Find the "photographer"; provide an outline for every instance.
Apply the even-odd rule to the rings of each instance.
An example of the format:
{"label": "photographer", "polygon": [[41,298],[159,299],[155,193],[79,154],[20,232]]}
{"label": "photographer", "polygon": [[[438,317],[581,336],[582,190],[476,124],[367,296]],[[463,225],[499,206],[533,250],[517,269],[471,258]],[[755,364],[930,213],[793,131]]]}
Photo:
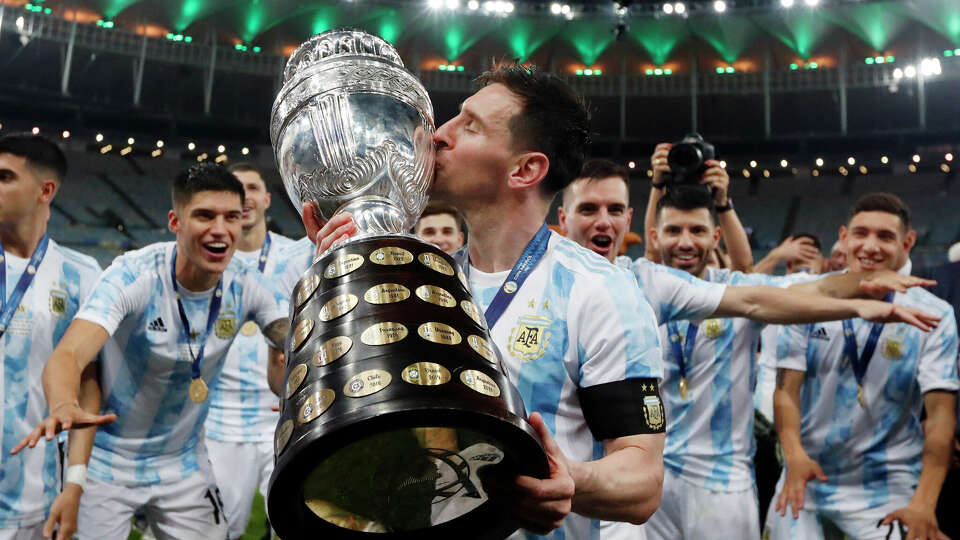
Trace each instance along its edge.
{"label": "photographer", "polygon": [[645,239],[645,257],[654,262],[661,263],[659,254],[650,243],[650,230],[656,226],[656,210],[658,202],[670,186],[686,183],[699,183],[708,187],[712,193],[720,227],[724,237],[731,264],[730,270],[752,272],[753,260],[748,238],[728,196],[729,176],[726,171],[714,157],[714,148],[699,135],[690,134],[677,144],[661,143],[657,145],[651,159],[653,174],[651,190],[644,221]]}

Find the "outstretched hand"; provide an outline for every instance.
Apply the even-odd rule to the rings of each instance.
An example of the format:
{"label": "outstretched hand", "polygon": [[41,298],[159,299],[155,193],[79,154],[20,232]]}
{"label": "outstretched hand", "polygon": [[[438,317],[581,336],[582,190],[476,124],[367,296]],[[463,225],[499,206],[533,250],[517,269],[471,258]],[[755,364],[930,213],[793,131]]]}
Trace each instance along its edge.
{"label": "outstretched hand", "polygon": [[804,509],[807,482],[813,480],[826,481],[827,477],[818,463],[805,455],[786,461],[787,473],[782,490],[778,497],[775,509],[781,516],[785,516],[787,511],[792,507],[792,515],[794,519],[798,519],[800,510]]}
{"label": "outstretched hand", "polygon": [[49,416],[27,435],[11,450],[11,454],[16,454],[25,447],[34,448],[42,437],[51,442],[55,436],[62,431],[74,428],[81,428],[110,423],[116,420],[116,414],[111,413],[103,415],[94,414],[84,410],[76,403],[69,403],[57,407],[51,411]]}
{"label": "outstretched hand", "polygon": [[930,331],[936,328],[941,318],[916,309],[896,304],[874,300],[862,300],[858,305],[857,311],[860,318],[877,323],[892,323],[901,322],[910,324],[926,332]]}
{"label": "outstretched hand", "polygon": [[920,286],[927,287],[937,285],[936,281],[913,276],[900,274],[890,270],[878,271],[860,281],[860,289],[869,296],[876,298],[882,298],[887,294],[893,292],[906,293],[908,288]]}

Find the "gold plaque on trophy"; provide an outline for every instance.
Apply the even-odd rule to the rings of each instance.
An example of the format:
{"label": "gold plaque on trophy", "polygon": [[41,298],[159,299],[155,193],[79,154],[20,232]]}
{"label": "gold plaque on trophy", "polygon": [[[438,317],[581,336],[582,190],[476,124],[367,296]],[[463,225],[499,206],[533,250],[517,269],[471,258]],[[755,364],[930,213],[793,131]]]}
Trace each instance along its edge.
{"label": "gold plaque on trophy", "polygon": [[401,377],[405,382],[416,385],[427,386],[437,386],[448,382],[451,378],[451,374],[447,368],[439,364],[431,362],[418,362],[404,367]]}
{"label": "gold plaque on trophy", "polygon": [[292,352],[296,352],[309,336],[314,326],[314,321],[309,318],[305,318],[298,323],[293,332]]}
{"label": "gold plaque on trophy", "polygon": [[308,372],[307,364],[300,364],[295,366],[288,377],[286,388],[286,398],[289,399],[297,390],[305,378]]}
{"label": "gold plaque on trophy", "polygon": [[410,295],[410,290],[406,287],[400,284],[392,283],[383,283],[370,288],[364,293],[364,300],[372,304],[386,304],[399,302],[407,299]]}
{"label": "gold plaque on trophy", "polygon": [[317,317],[322,321],[327,322],[335,319],[349,312],[355,308],[359,301],[356,295],[350,294],[341,294],[327,301],[320,310]]}
{"label": "gold plaque on trophy", "polygon": [[452,307],[456,305],[456,299],[449,292],[442,288],[431,285],[422,285],[416,289],[416,295],[421,299],[427,302],[444,307]]}
{"label": "gold plaque on trophy", "polygon": [[297,419],[299,424],[305,424],[315,419],[328,409],[335,399],[335,392],[330,389],[323,389],[309,396],[305,402],[301,405]]}
{"label": "gold plaque on trophy", "polygon": [[390,385],[392,381],[392,377],[389,372],[379,369],[374,369],[362,372],[350,378],[344,386],[343,393],[347,396],[357,398],[367,396],[376,393]]}
{"label": "gold plaque on trophy", "polygon": [[350,254],[339,257],[328,265],[324,273],[324,277],[331,279],[337,278],[348,274],[356,270],[362,266],[364,262],[364,258],[360,255],[356,254]]}
{"label": "gold plaque on trophy", "polygon": [[427,253],[423,253],[417,259],[424,265],[442,274],[450,276],[454,275],[454,269],[446,260],[435,254]]}
{"label": "gold plaque on trophy", "polygon": [[418,334],[425,340],[440,344],[455,345],[460,343],[462,339],[458,331],[452,327],[443,323],[435,322],[427,322],[419,326],[418,330]]}
{"label": "gold plaque on trophy", "polygon": [[499,387],[495,381],[485,374],[477,370],[465,370],[460,373],[460,379],[465,385],[482,394],[493,397],[499,397],[501,392]]}
{"label": "gold plaque on trophy", "polygon": [[279,456],[279,455],[283,450],[291,437],[294,427],[293,420],[288,419],[280,425],[280,427],[276,430],[275,447],[275,455]]}
{"label": "gold plaque on trophy", "polygon": [[468,345],[481,356],[492,363],[496,363],[496,356],[490,344],[482,337],[475,335],[470,335],[467,339]]}
{"label": "gold plaque on trophy", "polygon": [[312,295],[316,290],[321,282],[321,278],[319,274],[313,274],[301,282],[297,288],[296,293],[294,296],[296,300],[296,307],[298,308],[304,304]]}
{"label": "gold plaque on trophy", "polygon": [[365,330],[361,335],[361,340],[364,344],[371,345],[382,345],[394,343],[400,341],[406,337],[408,333],[407,329],[403,324],[392,322],[382,322],[373,325]]}
{"label": "gold plaque on trophy", "polygon": [[313,361],[315,366],[324,366],[337,360],[347,353],[351,348],[353,343],[351,338],[347,336],[339,336],[328,340],[322,344],[315,354]]}
{"label": "gold plaque on trophy", "polygon": [[469,300],[464,300],[460,302],[461,309],[482,328],[485,328],[485,319],[475,304]]}
{"label": "gold plaque on trophy", "polygon": [[382,265],[398,265],[407,264],[413,261],[413,257],[412,253],[404,249],[397,247],[384,247],[376,250],[371,253],[370,258],[371,262]]}

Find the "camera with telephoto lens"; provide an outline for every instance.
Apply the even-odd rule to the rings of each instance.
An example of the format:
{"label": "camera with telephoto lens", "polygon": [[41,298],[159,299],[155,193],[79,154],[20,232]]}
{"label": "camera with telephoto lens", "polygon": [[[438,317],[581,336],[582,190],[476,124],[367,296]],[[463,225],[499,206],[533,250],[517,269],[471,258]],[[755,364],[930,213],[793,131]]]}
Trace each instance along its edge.
{"label": "camera with telephoto lens", "polygon": [[674,185],[698,183],[708,167],[706,162],[716,158],[716,153],[714,145],[704,140],[700,134],[692,133],[687,135],[680,141],[674,144],[670,150],[667,158],[670,172],[664,175],[664,181]]}

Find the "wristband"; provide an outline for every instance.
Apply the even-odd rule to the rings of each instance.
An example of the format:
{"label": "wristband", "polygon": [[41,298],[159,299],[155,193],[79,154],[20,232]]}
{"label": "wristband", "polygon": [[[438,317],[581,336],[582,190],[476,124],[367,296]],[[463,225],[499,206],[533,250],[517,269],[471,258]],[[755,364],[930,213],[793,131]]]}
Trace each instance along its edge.
{"label": "wristband", "polygon": [[734,209],[733,199],[728,198],[727,204],[722,206],[715,206],[715,210],[717,213],[721,213],[729,211]]}
{"label": "wristband", "polygon": [[87,466],[82,464],[78,464],[74,465],[70,465],[67,469],[65,477],[65,483],[72,483],[78,485],[82,490],[85,486],[87,474]]}
{"label": "wristband", "polygon": [[662,182],[658,183],[654,182],[651,182],[651,186],[655,189],[664,189],[666,185],[666,182]]}

